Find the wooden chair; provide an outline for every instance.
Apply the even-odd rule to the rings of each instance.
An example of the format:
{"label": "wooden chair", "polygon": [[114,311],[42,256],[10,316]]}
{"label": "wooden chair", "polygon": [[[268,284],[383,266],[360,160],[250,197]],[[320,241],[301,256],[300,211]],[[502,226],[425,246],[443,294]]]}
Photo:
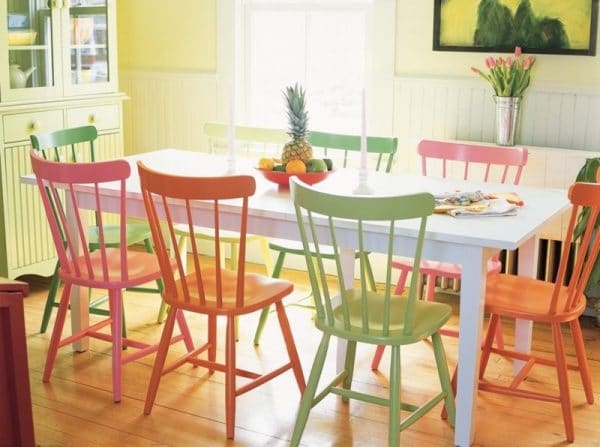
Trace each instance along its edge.
{"label": "wooden chair", "polygon": [[[596,222],[600,214],[600,183],[575,183],[569,190],[569,197],[573,206],[563,245],[563,249],[555,284],[527,277],[502,274],[491,276],[487,282],[485,309],[492,316],[482,350],[479,389],[520,397],[560,403],[564,422],[567,440],[574,443],[573,417],[568,374],[569,369],[579,370],[587,403],[593,405],[594,399],[589,368],[579,319],[586,307],[584,292],[594,263],[600,253],[600,239],[592,224],[587,225],[575,254],[569,248],[574,246],[573,232],[580,211],[586,206],[590,211],[589,222]],[[554,360],[493,346],[495,331],[502,317],[529,320],[537,324],[547,324],[551,326]],[[484,379],[490,353],[524,361],[524,365],[510,383],[504,385]],[[535,364],[556,366],[559,393],[548,393],[519,388]],[[576,357],[576,365],[567,364],[562,329],[563,325],[568,325],[573,339]],[[570,257],[574,257],[569,279],[567,279],[570,262]]]}
{"label": "wooden chair", "polygon": [[[432,175],[432,171],[443,178],[460,176],[465,180],[469,179],[490,182],[519,184],[522,171],[527,162],[529,152],[524,148],[518,148],[494,146],[486,146],[464,143],[423,140],[418,145],[418,153],[421,157],[422,176]],[[460,264],[423,260],[420,265],[420,273],[426,276],[426,299],[430,301],[434,300],[436,282],[438,278],[460,279],[462,272]],[[392,263],[393,267],[400,270],[400,274],[396,287],[395,293],[400,295],[404,289],[408,275],[412,270],[414,260],[403,257],[396,257]],[[488,274],[498,273],[502,267],[499,256],[495,255],[488,262],[487,268]],[[379,345],[372,361],[372,369],[377,370],[385,347]],[[441,334],[457,337],[459,332],[453,329],[443,328]],[[502,344],[502,332],[499,326],[497,335],[499,343]]]}
{"label": "wooden chair", "polygon": [[[283,145],[289,138],[283,130],[271,128],[263,128],[247,126],[235,126],[235,140],[241,144],[261,146],[262,150],[272,145]],[[209,137],[209,150],[211,154],[217,152],[216,142],[226,140],[229,129],[227,124],[214,122],[206,122],[203,128],[204,134]],[[236,263],[239,246],[239,235],[234,232],[223,231],[221,235],[221,250],[224,251],[228,246],[230,255],[230,267],[232,271],[237,269]],[[273,272],[273,263],[269,252],[268,241],[264,236],[249,234],[246,242],[254,242],[259,244],[264,264],[268,275]],[[189,240],[187,229],[176,226],[177,244],[179,252],[185,251]],[[214,234],[211,229],[200,227],[195,228],[194,237],[200,240],[214,241]],[[166,309],[162,307],[159,316],[159,322],[163,321]],[[223,263],[226,258],[222,256]]]}
{"label": "wooden chair", "polygon": [[[80,161],[96,162],[96,156],[94,143],[97,138],[97,129],[93,126],[85,126],[46,133],[30,135],[32,147],[41,153],[43,158],[57,161],[82,162]],[[152,253],[151,233],[147,223],[129,223],[126,228],[127,232],[126,242],[128,246],[140,243],[144,244],[146,251]],[[45,333],[50,319],[53,307],[58,307],[56,296],[60,283],[59,274],[59,264],[58,261],[51,281],[40,328],[40,333]],[[109,246],[116,246],[119,242],[119,225],[107,224],[103,225],[106,238],[105,244]],[[88,227],[88,242],[90,250],[96,250],[99,245],[97,221],[99,216],[95,215],[96,224]],[[90,302],[89,309],[90,313],[104,316],[108,315],[108,310],[99,307],[107,301],[109,297],[105,296]],[[156,280],[157,288],[139,287],[133,289],[140,292],[162,293],[162,281]],[[123,336],[126,336],[125,322],[123,324]]]}
{"label": "wooden chair", "polygon": [[[400,432],[422,417],[440,401],[444,401],[448,411],[450,423],[454,424],[455,410],[447,364],[439,330],[451,315],[451,308],[446,304],[418,300],[416,291],[417,275],[413,276],[408,297],[393,296],[390,280],[395,221],[406,219],[419,219],[418,240],[414,252],[415,272],[418,272],[427,219],[433,213],[434,201],[430,193],[421,193],[403,196],[380,197],[342,196],[319,192],[293,178],[291,182],[291,192],[294,202],[316,310],[315,325],[323,334],[300,406],[291,442],[291,446],[298,446],[311,409],[330,393],[340,395],[346,401],[350,398],[389,407],[389,446],[398,446]],[[400,373],[400,347],[431,338],[442,391],[420,406],[401,402]],[[385,398],[351,390],[357,342],[390,345],[392,349],[389,397]],[[379,293],[367,289],[368,280],[365,265],[368,254],[365,250],[362,229],[366,221],[371,225],[378,225],[388,231],[386,282],[385,292]],[[339,220],[343,220],[343,236],[347,241],[349,227],[358,234],[354,242],[358,249],[360,264],[360,280],[358,286],[344,282],[341,266],[337,226]],[[321,378],[331,336],[344,338],[348,342],[344,368],[317,393],[317,387]],[[335,295],[330,292],[325,273],[321,251],[322,243],[332,247],[337,273],[339,292]],[[401,421],[400,410],[410,410],[411,414]],[[312,261],[316,257],[316,267]]]}
{"label": "wooden chair", "polygon": [[[336,158],[334,167],[347,168],[352,154],[360,152],[360,136],[328,133],[324,132],[314,131],[309,134],[309,140],[315,152],[320,151],[319,156]],[[367,151],[377,157],[374,170],[379,171],[390,172],[393,164],[393,158],[397,150],[398,139],[389,137],[367,137]],[[269,244],[269,248],[277,253],[277,257],[273,271],[272,277],[279,278],[287,255],[295,255],[304,256],[304,251],[301,245],[286,241],[276,242],[272,240]],[[261,314],[254,338],[254,344],[258,346],[270,310],[265,308]],[[375,281],[370,262],[367,257],[365,265],[371,290],[376,290]],[[334,259],[334,253],[322,251],[321,255],[326,259]]]}
{"label": "wooden chair", "polygon": [[[59,348],[72,343],[84,337],[91,337],[112,342],[112,366],[113,400],[118,403],[121,399],[121,368],[123,364],[136,360],[157,350],[159,345],[151,345],[122,337],[122,290],[156,280],[162,275],[155,254],[127,249],[127,233],[125,197],[125,183],[130,174],[129,164],[122,160],[75,164],[44,160],[37,151],[31,150],[31,161],[59,260],[59,275],[64,285],[47,355],[43,376],[43,381],[48,383]],[[61,338],[73,285],[108,290],[109,314],[107,318],[65,338]],[[99,192],[101,185],[110,182],[120,182],[120,195],[116,198],[120,204],[120,222],[115,232],[118,238],[114,247],[107,244],[110,236],[103,225],[102,202]],[[82,215],[85,210],[80,209],[77,192],[87,192],[90,203],[94,203],[98,220],[97,245],[94,251],[90,249],[90,235]],[[173,312],[173,318],[177,318],[182,333],[166,342],[171,343],[184,339],[187,347],[191,350],[192,342],[182,312]],[[141,350],[124,356],[123,347],[139,348]],[[110,334],[99,331],[106,326],[110,326]],[[81,255],[77,250],[81,245]]]}
{"label": "wooden chair", "polygon": [[[292,292],[293,286],[290,282],[245,272],[246,237],[248,206],[248,200],[255,190],[255,180],[250,176],[203,177],[199,178],[172,176],[152,171],[140,163],[139,170],[143,196],[156,247],[159,262],[163,272],[165,287],[165,300],[171,307],[171,311],[167,317],[159,351],[156,358],[148,391],[144,412],[148,415],[152,409],[161,376],[187,362],[208,368],[211,373],[215,370],[225,373],[226,438],[234,438],[236,397],[292,369],[301,393],[305,388],[305,382],[282,299]],[[235,317],[264,308],[274,303],[290,361],[267,374],[259,374],[238,368],[236,364]],[[175,319],[173,309],[208,315],[208,341],[165,368],[165,362]],[[221,219],[230,223],[237,218],[235,229],[239,235],[238,268],[236,272],[221,268],[221,252],[220,247]],[[215,256],[213,265],[201,265],[195,235],[199,212],[214,225],[214,242]],[[176,274],[172,271],[167,248],[170,242],[175,246],[177,235],[173,218],[177,214],[188,219],[186,226],[191,244],[191,272],[186,274],[187,252],[175,252]],[[216,362],[217,335],[216,326],[218,316],[226,317],[227,322],[224,363]],[[242,210],[238,216],[222,217],[221,202],[237,198],[243,203]],[[159,213],[166,218],[165,230],[168,235],[168,240],[163,236]],[[241,386],[236,386],[237,375],[252,380]],[[197,357],[207,351],[207,360]]]}

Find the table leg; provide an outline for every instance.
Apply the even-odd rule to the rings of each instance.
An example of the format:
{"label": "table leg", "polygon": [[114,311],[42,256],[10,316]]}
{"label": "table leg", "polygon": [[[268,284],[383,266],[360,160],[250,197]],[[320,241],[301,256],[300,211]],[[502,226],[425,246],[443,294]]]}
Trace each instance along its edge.
{"label": "table leg", "polygon": [[[83,328],[89,327],[89,288],[77,286],[73,286],[70,299],[71,310],[70,312],[72,333],[80,332]],[[74,215],[74,211],[70,197],[66,196],[68,230],[70,234],[78,234],[77,222]],[[78,352],[82,352],[87,350],[89,346],[89,338],[85,337],[72,344],[73,350]],[[78,238],[73,238],[73,245],[78,253],[81,249]]]}
{"label": "table leg", "polygon": [[[355,249],[347,249],[341,249],[340,256],[343,278],[348,288],[354,281],[355,254]],[[345,339],[338,338],[337,346],[336,367],[336,371],[340,371],[344,368],[347,343]]]}
{"label": "table leg", "polygon": [[465,447],[470,446],[473,438],[478,379],[480,348],[482,333],[486,279],[487,270],[486,266],[489,253],[480,247],[464,247],[460,249],[462,257],[462,274],[460,304],[460,331],[458,361],[458,375],[456,408],[455,445]]}
{"label": "table leg", "polygon": [[[518,270],[518,274],[522,276],[536,277],[536,262],[538,258],[538,237],[532,237],[519,247]],[[517,319],[515,322],[515,350],[527,353],[530,351],[531,344],[533,323],[528,320],[523,320]],[[515,360],[513,366],[514,374],[516,375],[525,362],[520,360]]]}

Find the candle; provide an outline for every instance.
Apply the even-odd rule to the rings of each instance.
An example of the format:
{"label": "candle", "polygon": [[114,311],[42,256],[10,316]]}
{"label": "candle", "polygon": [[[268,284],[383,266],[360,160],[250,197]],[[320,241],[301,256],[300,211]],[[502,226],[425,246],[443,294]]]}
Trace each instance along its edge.
{"label": "candle", "polygon": [[366,97],[365,90],[363,87],[362,94],[362,103],[361,136],[360,146],[361,158],[361,169],[366,170],[367,168],[367,148],[366,125]]}
{"label": "candle", "polygon": [[235,130],[235,84],[233,80],[230,85],[230,89],[229,120],[228,144],[229,154],[229,158],[234,160],[235,154],[234,150]]}

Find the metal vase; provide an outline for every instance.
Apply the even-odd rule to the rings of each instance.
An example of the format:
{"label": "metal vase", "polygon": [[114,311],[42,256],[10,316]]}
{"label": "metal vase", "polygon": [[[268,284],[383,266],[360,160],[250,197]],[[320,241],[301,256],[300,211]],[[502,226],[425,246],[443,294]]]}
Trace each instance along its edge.
{"label": "metal vase", "polygon": [[515,146],[515,136],[517,128],[521,97],[501,97],[495,96],[496,112],[496,144],[504,146]]}

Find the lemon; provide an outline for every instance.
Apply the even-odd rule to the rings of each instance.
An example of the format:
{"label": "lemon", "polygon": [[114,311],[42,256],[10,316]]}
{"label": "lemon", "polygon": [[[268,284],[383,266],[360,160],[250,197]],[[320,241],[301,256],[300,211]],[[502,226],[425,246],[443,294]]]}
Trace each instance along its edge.
{"label": "lemon", "polygon": [[274,165],[274,161],[272,158],[268,158],[264,157],[266,158],[261,158],[258,163],[258,168],[262,170],[269,170],[269,171],[273,170]]}

